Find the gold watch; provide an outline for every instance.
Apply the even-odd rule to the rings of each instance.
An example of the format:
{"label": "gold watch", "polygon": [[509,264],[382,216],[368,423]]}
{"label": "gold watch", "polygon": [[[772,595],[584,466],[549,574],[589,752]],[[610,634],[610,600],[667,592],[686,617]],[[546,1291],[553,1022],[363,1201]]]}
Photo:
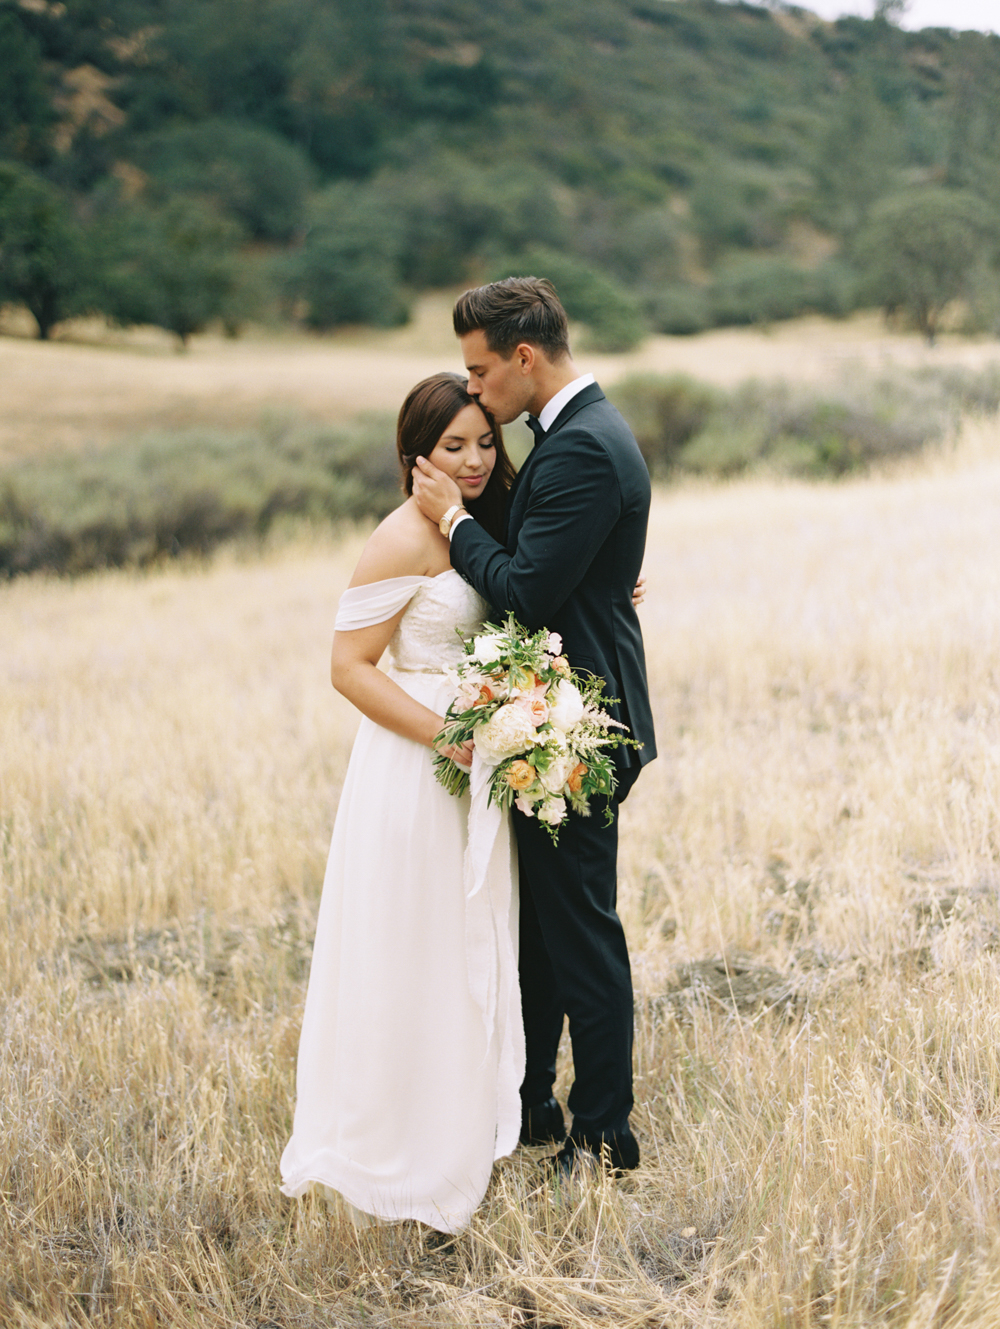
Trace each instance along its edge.
{"label": "gold watch", "polygon": [[462,504],[455,504],[448,508],[442,517],[439,522],[439,529],[444,537],[448,538],[453,521],[458,513],[466,511]]}

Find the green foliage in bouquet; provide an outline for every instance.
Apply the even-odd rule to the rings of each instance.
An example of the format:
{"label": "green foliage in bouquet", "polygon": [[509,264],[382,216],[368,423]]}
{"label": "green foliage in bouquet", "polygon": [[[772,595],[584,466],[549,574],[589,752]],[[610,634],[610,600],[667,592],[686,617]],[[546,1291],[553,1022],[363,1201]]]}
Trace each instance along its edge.
{"label": "green foliage in bouquet", "polygon": [[[603,697],[604,679],[574,672],[562,652],[561,638],[545,629],[531,634],[510,615],[502,625],[486,624],[480,634],[464,642],[465,658],[456,669],[456,700],[450,705],[436,747],[459,746],[471,739],[479,755],[491,768],[489,801],[503,808],[515,807],[526,816],[536,816],[556,843],[560,825],[569,811],[590,816],[590,800],[597,797],[607,800],[606,814],[610,822],[610,802],[617,785],[609,752],[619,745],[639,746],[603,708],[611,700]],[[468,791],[470,776],[439,750],[433,759],[438,780],[453,795]]]}

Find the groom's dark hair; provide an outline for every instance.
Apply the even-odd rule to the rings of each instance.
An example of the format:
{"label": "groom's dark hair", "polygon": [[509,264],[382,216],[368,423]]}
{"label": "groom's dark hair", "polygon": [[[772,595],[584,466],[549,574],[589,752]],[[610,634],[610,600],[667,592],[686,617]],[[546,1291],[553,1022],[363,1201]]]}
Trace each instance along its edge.
{"label": "groom's dark hair", "polygon": [[457,337],[480,329],[484,333],[488,349],[508,360],[518,344],[527,343],[541,348],[550,361],[557,361],[569,354],[567,316],[551,282],[543,278],[527,276],[508,278],[466,291],[456,302],[453,313],[453,325]]}

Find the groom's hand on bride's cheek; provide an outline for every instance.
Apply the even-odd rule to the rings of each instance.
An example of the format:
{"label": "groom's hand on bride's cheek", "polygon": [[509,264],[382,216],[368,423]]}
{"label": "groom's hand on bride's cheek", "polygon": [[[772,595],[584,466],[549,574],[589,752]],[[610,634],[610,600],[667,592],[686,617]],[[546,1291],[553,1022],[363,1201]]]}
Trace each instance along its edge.
{"label": "groom's hand on bride's cheek", "polygon": [[462,495],[456,483],[444,472],[435,466],[426,458],[418,457],[412,472],[413,482],[413,494],[419,508],[425,517],[437,523],[451,505],[462,504]]}

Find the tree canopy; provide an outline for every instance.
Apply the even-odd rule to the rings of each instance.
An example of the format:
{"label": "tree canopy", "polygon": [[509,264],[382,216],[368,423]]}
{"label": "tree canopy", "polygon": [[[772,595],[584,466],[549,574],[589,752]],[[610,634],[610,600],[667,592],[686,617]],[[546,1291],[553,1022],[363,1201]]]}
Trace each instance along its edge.
{"label": "tree canopy", "polygon": [[82,313],[99,301],[92,283],[92,269],[85,239],[74,222],[67,202],[55,187],[22,167],[0,163],[0,303],[17,302],[26,306],[35,318],[40,339],[47,339],[54,326],[69,317]]}
{"label": "tree canopy", "polygon": [[1000,251],[1000,220],[981,199],[969,192],[927,186],[882,200],[875,208],[870,223],[859,239],[858,252],[869,293],[888,312],[905,311],[932,345],[936,337],[942,313],[950,302],[975,295],[976,286],[985,281]]}

